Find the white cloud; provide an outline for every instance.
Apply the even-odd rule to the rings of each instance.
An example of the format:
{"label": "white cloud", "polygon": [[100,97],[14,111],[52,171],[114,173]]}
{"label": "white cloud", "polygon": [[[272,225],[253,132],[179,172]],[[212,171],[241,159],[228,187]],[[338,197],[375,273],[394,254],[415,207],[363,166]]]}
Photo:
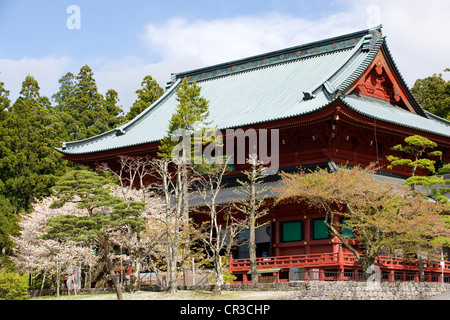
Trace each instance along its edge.
{"label": "white cloud", "polygon": [[449,55],[450,51],[450,42],[447,34],[450,29],[450,2],[446,0],[415,1],[407,0],[391,1],[383,0],[379,2],[382,11],[381,15],[384,27],[384,33],[387,37],[388,44],[396,62],[401,72],[409,85],[412,86],[416,79],[426,77],[436,73],[441,73],[445,68],[450,67]]}
{"label": "white cloud", "polygon": [[59,85],[58,81],[62,76],[64,71],[73,59],[66,57],[59,57],[49,56],[41,59],[29,58],[24,58],[19,60],[7,59],[0,59],[0,81],[5,82],[5,88],[10,91],[10,98],[13,102],[18,97],[23,83],[27,75],[33,76],[39,83],[41,95],[44,95],[49,97],[58,90]]}
{"label": "white cloud", "polygon": [[450,65],[448,58],[450,43],[446,34],[450,27],[450,2],[446,0],[432,0],[425,2],[417,0],[400,0],[396,1],[382,0],[375,2],[368,0],[338,0],[344,10],[316,19],[299,18],[295,13],[287,15],[277,13],[255,16],[238,16],[230,18],[189,20],[182,17],[176,17],[161,23],[147,23],[140,38],[141,44],[147,48],[151,56],[157,55],[163,58],[159,61],[146,61],[141,57],[127,56],[111,61],[100,55],[88,61],[76,61],[75,57],[70,58],[49,56],[42,59],[25,58],[20,60],[0,59],[0,79],[11,92],[12,97],[19,92],[21,83],[27,74],[32,74],[39,82],[42,94],[50,96],[59,89],[58,80],[67,72],[78,73],[78,69],[85,63],[92,67],[100,93],[104,93],[110,88],[118,91],[121,104],[126,112],[136,98],[136,91],[145,75],[152,75],[163,88],[170,79],[171,73],[186,71],[219,63],[320,40],[372,27],[381,22],[391,51],[398,66],[408,85],[412,86],[417,79],[441,72]]}
{"label": "white cloud", "polygon": [[426,2],[419,0],[401,0],[397,1],[381,0],[376,2],[355,0],[341,0],[343,7],[351,10],[334,13],[316,20],[311,20],[275,13],[262,16],[240,16],[224,19],[202,20],[190,21],[180,17],[171,19],[161,25],[147,24],[142,40],[149,50],[156,51],[164,58],[167,65],[182,60],[191,61],[181,70],[172,69],[166,73],[188,70],[262,53],[294,46],[372,27],[383,23],[383,33],[387,36],[388,44],[398,66],[408,85],[412,86],[416,79],[426,77],[434,73],[438,73],[449,67],[448,56],[450,49],[447,33],[450,28],[450,2],[446,0],[431,0]]}
{"label": "white cloud", "polygon": [[185,66],[189,69],[224,62],[270,51],[310,42],[359,30],[357,24],[346,14],[335,14],[319,21],[311,21],[300,18],[294,18],[274,13],[264,16],[255,17],[241,16],[225,19],[189,21],[183,18],[174,18],[161,25],[147,24],[145,33],[142,37],[142,41],[151,50],[158,51],[165,59],[174,61],[181,59],[189,58],[202,65]]}
{"label": "white cloud", "polygon": [[446,39],[445,30],[450,30],[449,20],[445,19],[449,12],[447,0],[433,2],[432,10],[420,1],[401,0],[396,2],[385,0],[378,1],[376,5],[369,1],[344,0],[352,10],[333,14],[316,20],[311,20],[274,13],[261,16],[239,16],[231,18],[191,21],[181,17],[175,17],[161,24],[147,24],[140,40],[152,53],[157,53],[163,59],[156,63],[148,63],[134,57],[126,57],[122,59],[98,64],[98,68],[94,71],[100,91],[104,92],[111,87],[119,92],[120,102],[127,111],[136,98],[135,93],[145,75],[150,74],[164,87],[171,73],[185,71],[306,43],[361,30],[383,23],[383,33],[387,36],[388,44],[396,62],[408,85],[412,86],[416,79],[426,77],[434,73],[442,72],[445,67],[450,67],[447,56],[450,51],[450,45]]}

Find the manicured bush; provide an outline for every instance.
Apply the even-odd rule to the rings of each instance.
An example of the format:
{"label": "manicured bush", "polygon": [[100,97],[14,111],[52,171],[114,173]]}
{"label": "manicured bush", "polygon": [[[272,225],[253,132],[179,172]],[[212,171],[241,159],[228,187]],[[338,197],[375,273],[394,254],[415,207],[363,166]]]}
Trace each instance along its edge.
{"label": "manicured bush", "polygon": [[20,276],[14,273],[6,272],[0,269],[0,300],[25,300],[29,299],[28,291],[27,276]]}

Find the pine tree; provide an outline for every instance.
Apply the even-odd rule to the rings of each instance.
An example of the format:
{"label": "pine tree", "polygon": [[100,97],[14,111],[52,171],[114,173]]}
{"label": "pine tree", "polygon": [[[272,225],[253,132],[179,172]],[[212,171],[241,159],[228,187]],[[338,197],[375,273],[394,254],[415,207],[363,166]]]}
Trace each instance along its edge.
{"label": "pine tree", "polygon": [[77,82],[77,86],[75,92],[75,99],[74,101],[75,105],[71,112],[79,125],[80,131],[77,138],[80,139],[84,139],[102,133],[102,128],[99,128],[100,124],[98,122],[103,103],[103,97],[98,91],[94,75],[90,67],[86,65],[81,68],[79,73],[76,78]]}
{"label": "pine tree", "polygon": [[[435,167],[436,161],[428,158],[429,157],[442,157],[442,151],[431,151],[438,146],[435,142],[418,135],[408,137],[404,139],[406,146],[400,145],[393,146],[393,150],[397,150],[410,157],[401,158],[403,157],[389,156],[387,158],[390,163],[387,169],[392,169],[397,166],[405,166],[411,168],[411,177],[405,180],[405,185],[409,185],[413,191],[418,186],[422,186],[426,188],[430,188],[434,185],[442,185],[446,182],[442,178],[435,175],[436,171]],[[430,196],[434,195],[439,200],[448,200],[442,197],[436,189],[433,189],[429,195]],[[430,175],[426,176],[420,176],[416,174],[417,169],[426,169]]]}
{"label": "pine tree", "polygon": [[[391,163],[387,169],[391,169],[397,166],[406,166],[411,168],[411,176],[406,180],[404,184],[409,186],[418,195],[424,195],[440,202],[447,203],[448,199],[444,194],[448,192],[449,188],[444,185],[447,182],[442,177],[436,176],[436,172],[435,167],[436,161],[423,157],[442,157],[442,151],[430,151],[437,147],[437,143],[419,135],[415,135],[405,138],[406,146],[400,145],[394,146],[392,150],[397,150],[411,157],[407,158],[396,157],[391,155],[387,158]],[[415,250],[410,249],[411,253],[416,255],[419,267],[420,281],[424,281],[424,275],[423,264],[420,253],[423,248],[423,243],[419,241],[421,237],[415,236],[416,241],[409,239],[406,243]],[[429,172],[429,176],[420,176],[416,174],[418,168],[425,169]],[[441,243],[449,243],[448,237],[439,237]],[[425,191],[417,189],[418,186],[424,187]],[[448,222],[449,220],[449,215],[443,215]],[[424,238],[428,238],[425,234]]]}
{"label": "pine tree", "polygon": [[123,300],[122,290],[116,280],[113,262],[110,255],[112,248],[110,238],[112,229],[120,230],[122,227],[128,230],[141,231],[145,221],[139,216],[146,203],[141,202],[124,202],[121,198],[110,195],[110,191],[107,187],[109,180],[93,172],[85,170],[74,170],[69,172],[58,180],[55,187],[60,199],[54,201],[51,207],[56,208],[63,206],[67,202],[73,202],[77,203],[77,207],[86,211],[87,215],[83,216],[67,215],[51,219],[48,223],[47,237],[54,238],[66,239],[74,241],[84,241],[95,240],[99,248],[101,248],[108,270],[110,276],[116,289],[118,299]]}

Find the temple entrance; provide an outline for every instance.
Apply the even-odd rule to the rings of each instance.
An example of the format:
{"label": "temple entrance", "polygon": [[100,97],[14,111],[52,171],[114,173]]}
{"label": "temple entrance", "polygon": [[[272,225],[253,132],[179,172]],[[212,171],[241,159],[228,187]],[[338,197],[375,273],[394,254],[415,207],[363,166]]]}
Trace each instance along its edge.
{"label": "temple entrance", "polygon": [[[257,257],[266,257],[272,255],[272,247],[271,243],[272,243],[271,239],[272,229],[271,225],[256,229],[255,242],[256,240],[256,253]],[[249,248],[248,244],[249,236],[249,230],[243,230],[239,235],[241,245],[237,249],[234,254],[234,258],[239,259],[249,259]]]}

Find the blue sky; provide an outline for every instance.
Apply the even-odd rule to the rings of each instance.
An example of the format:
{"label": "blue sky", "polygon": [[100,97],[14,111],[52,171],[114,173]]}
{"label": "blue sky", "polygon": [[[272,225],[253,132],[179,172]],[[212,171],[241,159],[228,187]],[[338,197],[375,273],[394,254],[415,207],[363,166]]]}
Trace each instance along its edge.
{"label": "blue sky", "polygon": [[[58,80],[67,72],[77,73],[83,65],[88,64],[93,70],[100,92],[104,94],[109,87],[118,91],[124,109],[128,110],[135,98],[135,93],[145,75],[150,74],[164,87],[172,72],[179,72],[318,40],[371,27],[376,23],[382,23],[384,33],[398,65],[409,85],[413,86],[415,79],[441,72],[450,65],[448,58],[450,51],[448,38],[450,5],[448,0],[430,0],[426,2],[413,0],[381,0],[374,2],[366,0],[304,1],[300,0],[270,1],[199,1],[146,1],[130,0],[126,1],[44,0],[0,0],[0,79],[11,92],[10,98],[14,100],[26,75],[31,74],[39,81],[42,95],[50,96],[58,90]],[[66,9],[71,5],[76,5],[80,10],[80,29],[69,29],[66,24],[71,15]]]}

